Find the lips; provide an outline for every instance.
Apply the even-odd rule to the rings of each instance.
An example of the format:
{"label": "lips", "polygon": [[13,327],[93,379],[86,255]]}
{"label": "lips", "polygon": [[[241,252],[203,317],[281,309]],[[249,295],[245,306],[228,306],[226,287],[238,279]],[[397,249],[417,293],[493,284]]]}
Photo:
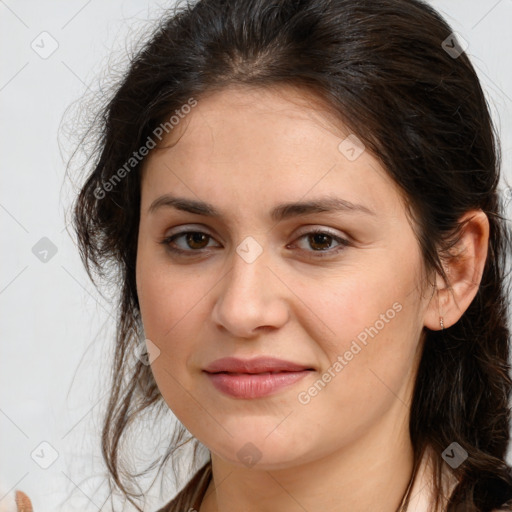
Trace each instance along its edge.
{"label": "lips", "polygon": [[280,359],[269,357],[258,357],[253,359],[245,360],[233,357],[227,357],[214,361],[203,370],[209,373],[221,373],[248,374],[276,373],[287,372],[295,372],[314,369],[309,366],[303,365]]}
{"label": "lips", "polygon": [[204,371],[215,388],[224,394],[234,398],[243,399],[250,399],[266,397],[277,392],[283,388],[293,384],[311,373],[314,369],[308,366],[270,357],[261,357],[249,360],[242,360],[237,358],[229,357],[213,361]]}

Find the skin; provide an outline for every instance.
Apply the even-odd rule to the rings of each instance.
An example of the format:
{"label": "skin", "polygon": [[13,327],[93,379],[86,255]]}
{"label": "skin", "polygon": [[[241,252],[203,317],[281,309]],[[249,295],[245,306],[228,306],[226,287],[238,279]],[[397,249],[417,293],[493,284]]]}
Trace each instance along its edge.
{"label": "skin", "polygon": [[[351,162],[337,147],[351,133],[302,91],[287,89],[229,88],[204,96],[163,142],[169,147],[152,150],[145,161],[142,180],[140,224],[136,273],[138,294],[146,338],[157,348],[151,368],[165,402],[189,431],[212,452],[213,481],[199,511],[395,511],[411,476],[413,456],[408,429],[410,404],[424,328],[440,329],[439,316],[443,316],[445,329],[457,321],[475,296],[486,259],[489,225],[483,211],[468,212],[471,219],[457,248],[462,256],[447,267],[453,288],[453,295],[436,275],[437,295],[426,281],[420,249],[407,216],[400,190],[368,150]],[[218,392],[201,369],[213,361],[224,356],[251,357],[269,355],[316,368],[307,377],[271,396],[257,399],[236,399]],[[376,215],[353,212],[322,212],[275,222],[268,215],[277,203],[310,200],[329,194],[370,208]],[[306,404],[299,403],[298,394],[310,388],[365,329],[375,324],[396,302],[402,307],[354,357]],[[226,218],[213,218],[165,207],[147,212],[153,201],[165,193],[212,203]],[[173,244],[192,256],[172,255],[160,241],[178,231],[199,231],[212,236],[188,245],[185,235]],[[264,251],[250,264],[235,251],[248,235],[254,238]],[[332,238],[320,242],[303,235],[318,227],[351,242],[338,253],[339,243]],[[250,441],[260,460],[250,467],[237,457],[237,452]],[[332,255],[319,258],[320,247]]]}

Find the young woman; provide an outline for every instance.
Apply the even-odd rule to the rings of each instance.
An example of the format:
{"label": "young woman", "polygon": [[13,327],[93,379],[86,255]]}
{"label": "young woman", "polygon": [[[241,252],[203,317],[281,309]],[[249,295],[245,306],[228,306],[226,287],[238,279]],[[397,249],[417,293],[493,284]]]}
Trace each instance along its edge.
{"label": "young woman", "polygon": [[[482,89],[462,43],[435,10],[418,0],[201,0],[168,15],[136,57],[102,116],[97,156],[74,207],[80,251],[92,278],[94,271],[119,286],[120,298],[113,386],[103,433],[103,451],[114,485],[135,505],[121,462],[123,433],[144,412],[170,410],[181,422],[161,460],[159,471],[186,440],[208,450],[207,461],[162,511],[230,512],[235,511],[512,511],[512,482],[505,459],[509,441],[509,340],[505,270],[510,238],[498,192],[500,172],[498,145]],[[144,339],[148,356],[136,358]]]}

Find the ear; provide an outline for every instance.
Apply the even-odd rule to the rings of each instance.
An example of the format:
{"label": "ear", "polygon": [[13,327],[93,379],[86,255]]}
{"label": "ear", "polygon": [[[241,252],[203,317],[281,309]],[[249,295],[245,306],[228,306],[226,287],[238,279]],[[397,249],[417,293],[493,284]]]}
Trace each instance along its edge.
{"label": "ear", "polygon": [[458,222],[467,222],[462,231],[460,240],[452,250],[452,255],[449,260],[443,263],[452,291],[437,273],[436,277],[437,297],[429,293],[430,301],[425,312],[424,326],[432,330],[441,330],[440,317],[442,317],[444,328],[448,328],[457,322],[469,306],[476,295],[480,284],[488,252],[489,228],[489,222],[485,213],[480,209],[467,212]]}

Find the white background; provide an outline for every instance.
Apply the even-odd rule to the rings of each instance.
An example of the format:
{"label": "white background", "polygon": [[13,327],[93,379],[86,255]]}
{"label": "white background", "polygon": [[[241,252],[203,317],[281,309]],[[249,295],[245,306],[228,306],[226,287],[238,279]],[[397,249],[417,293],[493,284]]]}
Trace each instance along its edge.
{"label": "white background", "polygon": [[[148,19],[156,17],[165,2],[74,0],[65,2],[34,0],[0,0],[0,156],[1,162],[0,219],[3,244],[0,271],[0,304],[1,340],[0,375],[0,511],[7,502],[6,493],[20,488],[31,497],[36,512],[99,510],[107,495],[99,447],[98,426],[107,391],[105,384],[113,335],[112,305],[98,294],[88,279],[67,231],[64,214],[76,191],[65,181],[65,161],[70,147],[61,129],[73,130],[73,124],[61,122],[66,109],[89,90],[97,90],[100,73],[108,72],[108,58],[114,49],[117,63],[133,36],[148,28]],[[510,183],[512,170],[512,0],[436,0],[431,2],[469,44],[468,51],[487,92],[501,136],[505,176]],[[29,455],[44,441],[49,442],[60,455],[48,469],[40,468]],[[45,30],[58,42],[58,49],[45,60],[30,47]],[[43,237],[49,238],[58,252],[45,264],[32,253],[32,247]],[[156,510],[157,505],[168,501],[172,493],[149,499],[147,510]],[[52,452],[43,446],[46,458]]]}

